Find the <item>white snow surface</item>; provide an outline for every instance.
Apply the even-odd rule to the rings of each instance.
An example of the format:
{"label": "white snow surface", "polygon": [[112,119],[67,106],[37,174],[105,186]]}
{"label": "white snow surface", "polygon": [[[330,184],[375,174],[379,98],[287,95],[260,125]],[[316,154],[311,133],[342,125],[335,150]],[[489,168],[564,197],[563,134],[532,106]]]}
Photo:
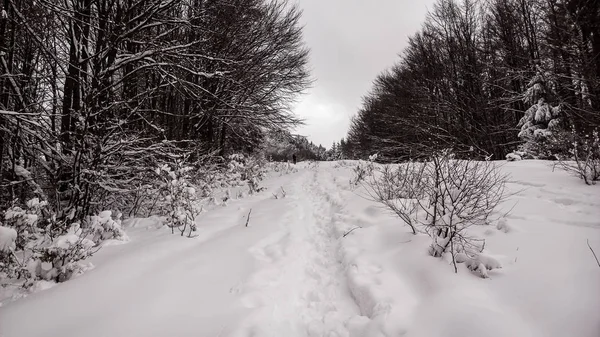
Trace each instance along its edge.
{"label": "white snow surface", "polygon": [[15,242],[17,238],[17,232],[13,228],[3,227],[5,226],[0,226],[0,252],[5,252],[7,253],[15,249]]}
{"label": "white snow surface", "polygon": [[[71,336],[138,336],[325,337],[384,337],[391,336],[425,337],[516,336],[561,337],[565,336],[600,337],[600,270],[587,243],[600,255],[600,186],[589,186],[564,172],[552,170],[549,163],[538,161],[519,161],[505,164],[502,169],[511,174],[508,190],[513,194],[503,206],[503,212],[512,211],[497,223],[475,228],[472,234],[486,239],[485,260],[501,264],[502,268],[487,271],[489,278],[482,279],[461,264],[457,275],[448,261],[427,255],[430,239],[423,235],[413,235],[399,220],[375,203],[364,198],[364,190],[351,187],[352,162],[322,163],[315,169],[299,163],[299,173],[269,178],[262,184],[268,188],[263,192],[210,210],[198,218],[198,236],[191,239],[172,234],[162,225],[161,217],[123,221],[131,241],[125,245],[105,247],[89,260],[97,267],[71,280],[12,302],[5,301],[0,309],[0,337]],[[273,197],[283,188],[287,196]],[[249,225],[244,227],[251,209]]]}

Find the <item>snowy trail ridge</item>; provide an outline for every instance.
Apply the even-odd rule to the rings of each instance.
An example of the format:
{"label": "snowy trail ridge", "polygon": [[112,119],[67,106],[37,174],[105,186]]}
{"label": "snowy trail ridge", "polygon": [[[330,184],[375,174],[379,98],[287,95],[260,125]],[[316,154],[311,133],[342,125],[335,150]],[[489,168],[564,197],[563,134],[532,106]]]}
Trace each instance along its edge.
{"label": "snowy trail ridge", "polygon": [[264,265],[261,271],[252,276],[250,284],[243,298],[244,305],[258,309],[244,324],[236,336],[348,336],[348,331],[345,325],[349,318],[358,314],[358,310],[348,290],[342,266],[338,257],[338,240],[333,231],[332,218],[336,208],[341,207],[329,199],[319,185],[323,180],[319,178],[318,172],[307,172],[291,186],[289,198],[293,205],[283,218],[281,230],[266,238],[252,249],[253,255]]}
{"label": "snowy trail ridge", "polygon": [[[501,262],[502,268],[489,271],[490,279],[480,279],[461,264],[457,274],[446,260],[433,258],[426,253],[431,239],[425,235],[413,235],[399,220],[377,204],[366,199],[364,189],[350,185],[354,162],[320,163],[318,168],[298,164],[299,172],[283,175],[274,173],[264,181],[265,191],[242,199],[231,200],[202,214],[198,221],[198,236],[190,239],[174,235],[155,218],[129,220],[125,226],[131,241],[126,244],[105,247],[90,260],[96,267],[69,281],[14,301],[0,302],[0,337],[206,337],[561,337],[565,336],[600,337],[600,271],[587,245],[600,252],[600,186],[587,186],[563,172],[553,172],[545,162],[529,161],[509,163],[501,168],[512,176],[507,186],[512,197],[502,206],[513,211],[503,220],[506,226],[476,226],[471,234],[486,240],[486,253]],[[250,212],[249,227],[245,226]]]}

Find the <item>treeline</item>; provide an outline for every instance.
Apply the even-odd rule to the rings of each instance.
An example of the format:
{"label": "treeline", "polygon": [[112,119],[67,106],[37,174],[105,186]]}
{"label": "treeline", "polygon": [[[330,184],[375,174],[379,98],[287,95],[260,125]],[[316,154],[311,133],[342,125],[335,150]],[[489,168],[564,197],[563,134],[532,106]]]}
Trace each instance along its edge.
{"label": "treeline", "polygon": [[315,144],[304,136],[290,133],[289,131],[283,130],[276,130],[267,134],[262,147],[262,151],[267,159],[271,161],[291,161],[295,154],[297,161],[314,160],[326,160],[326,150],[323,146]]}
{"label": "treeline", "polygon": [[16,201],[22,204],[32,196],[47,201],[59,219],[82,219],[98,210],[108,195],[120,195],[124,200],[138,194],[158,165],[184,160],[189,164],[201,165],[207,156],[256,151],[269,130],[286,129],[300,122],[290,111],[291,100],[311,82],[307,71],[308,51],[302,43],[299,9],[286,1],[254,0],[78,0],[55,1],[5,0],[0,21],[0,188],[0,209]]}
{"label": "treeline", "polygon": [[353,119],[346,140],[344,156],[362,158],[377,152],[382,159],[395,160],[416,156],[425,149],[453,149],[500,159],[523,143],[544,141],[555,131],[562,130],[587,135],[600,125],[600,2],[596,0],[495,0],[485,1],[463,0],[440,0],[433,7],[419,32],[410,37],[408,46],[394,66],[377,77],[361,108]]}

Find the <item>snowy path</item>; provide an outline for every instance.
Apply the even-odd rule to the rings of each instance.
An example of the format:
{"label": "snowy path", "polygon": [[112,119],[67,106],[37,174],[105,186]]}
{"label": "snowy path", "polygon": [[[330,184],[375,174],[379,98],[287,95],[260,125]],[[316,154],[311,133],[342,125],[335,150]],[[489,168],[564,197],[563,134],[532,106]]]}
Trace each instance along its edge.
{"label": "snowy path", "polygon": [[[44,336],[77,337],[189,337],[467,337],[560,337],[565,336],[600,337],[600,270],[587,244],[600,253],[600,186],[588,186],[563,172],[553,171],[545,161],[524,161],[506,164],[502,169],[512,175],[507,187],[512,195],[503,207],[513,210],[506,218],[508,230],[500,230],[495,225],[472,227],[472,234],[486,240],[486,252],[502,262],[502,268],[489,271],[490,279],[480,279],[461,264],[457,275],[446,260],[433,258],[426,253],[431,239],[425,235],[414,235],[395,217],[375,203],[363,198],[365,191],[348,183],[353,175],[353,162],[321,163],[318,169],[301,168],[298,173],[272,177],[264,181],[266,191],[205,212],[198,222],[198,237],[190,239],[180,237],[145,220],[127,230],[132,242],[118,246],[108,246],[91,259],[96,268],[67,282],[0,307],[0,337],[40,337]],[[244,226],[251,209],[249,227]],[[282,186],[287,195],[281,199]]]}
{"label": "snowy path", "polygon": [[[0,308],[0,337],[21,336],[224,336],[228,335],[251,336],[345,336],[343,322],[358,311],[345,287],[343,272],[336,256],[337,244],[330,231],[330,218],[333,206],[318,192],[317,172],[307,171],[270,180],[267,191],[257,196],[232,202],[229,206],[209,212],[200,221],[199,238],[188,239],[167,233],[167,229],[138,229],[130,232],[133,242],[120,246],[108,247],[92,259],[97,268],[75,279]],[[287,198],[274,199],[272,193],[281,187],[287,191]],[[248,210],[252,209],[249,228],[243,227]],[[37,324],[23,324],[25,319]],[[325,335],[325,330],[339,332]]]}

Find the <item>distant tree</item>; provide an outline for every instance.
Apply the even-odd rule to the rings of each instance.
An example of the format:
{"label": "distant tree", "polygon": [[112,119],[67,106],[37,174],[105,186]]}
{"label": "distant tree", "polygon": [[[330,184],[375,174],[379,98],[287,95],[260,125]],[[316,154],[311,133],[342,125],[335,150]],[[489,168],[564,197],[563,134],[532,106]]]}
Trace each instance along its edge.
{"label": "distant tree", "polygon": [[334,141],[332,144],[332,146],[326,153],[326,159],[330,161],[338,160],[341,159],[341,152],[340,145]]}

